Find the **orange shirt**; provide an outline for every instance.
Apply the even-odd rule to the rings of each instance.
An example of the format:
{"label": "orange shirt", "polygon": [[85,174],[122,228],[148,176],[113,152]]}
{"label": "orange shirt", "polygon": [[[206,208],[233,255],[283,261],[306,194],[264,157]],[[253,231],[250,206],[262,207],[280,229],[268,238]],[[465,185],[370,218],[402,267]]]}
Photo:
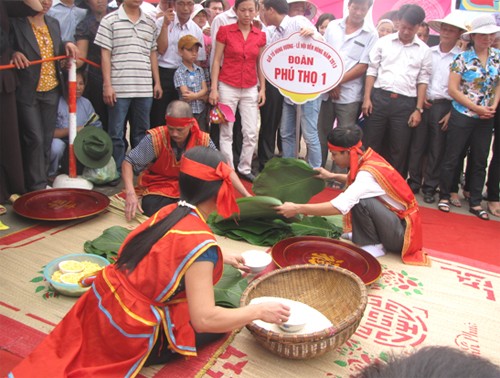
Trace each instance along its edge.
{"label": "orange shirt", "polygon": [[[47,92],[57,87],[58,83],[56,72],[55,61],[51,61],[49,62],[45,62],[41,64],[41,68],[40,77],[37,88],[37,92]],[[47,25],[38,27],[32,23],[32,27],[40,49],[41,58],[44,59],[54,57],[54,51],[53,42],[48,29]]]}

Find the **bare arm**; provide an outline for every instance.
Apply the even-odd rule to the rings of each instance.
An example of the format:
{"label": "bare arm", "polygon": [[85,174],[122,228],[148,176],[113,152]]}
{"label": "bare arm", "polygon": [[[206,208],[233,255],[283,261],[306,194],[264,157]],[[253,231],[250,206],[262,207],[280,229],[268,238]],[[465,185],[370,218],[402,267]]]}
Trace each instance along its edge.
{"label": "bare arm", "polygon": [[192,327],[198,332],[202,332],[219,333],[231,331],[242,327],[251,322],[258,319],[271,323],[278,323],[287,321],[290,314],[290,310],[287,306],[277,303],[265,303],[257,305],[249,305],[241,308],[229,309],[216,306],[215,303],[212,279],[213,271],[213,263],[206,261],[193,263],[187,271],[185,275],[186,291]]}
{"label": "bare arm", "polygon": [[259,106],[260,107],[264,105],[266,100],[265,93],[265,87],[266,83],[265,81],[265,77],[262,71],[259,63],[264,47],[262,47],[259,52],[259,54],[257,60],[257,72],[259,84],[258,107]]}
{"label": "bare arm", "polygon": [[299,214],[309,215],[316,216],[320,216],[337,215],[342,213],[337,209],[329,202],[325,202],[317,204],[298,204],[290,202],[285,202],[283,205],[275,207],[275,209],[279,214],[284,216],[288,218],[293,217]]}
{"label": "bare arm", "polygon": [[225,46],[223,43],[217,41],[214,55],[214,59],[213,64],[211,68],[211,89],[209,99],[210,104],[216,105],[219,99],[218,90],[218,81],[220,70],[220,66]]}
{"label": "bare arm", "polygon": [[[421,83],[417,84],[417,100],[416,107],[423,109],[424,104],[426,97],[426,93],[428,85],[424,83]],[[413,113],[410,116],[408,122],[408,126],[411,127],[416,127],[420,124],[421,120],[422,117],[420,112],[416,108]]]}
{"label": "bare arm", "polygon": [[245,197],[251,197],[251,195],[246,189],[238,176],[235,171],[232,171],[230,177],[232,183],[234,187],[239,193]]}
{"label": "bare arm", "polygon": [[144,213],[136,195],[133,180],[133,167],[128,161],[124,160],[122,164],[122,176],[124,184],[124,189],[126,197],[125,214],[127,221],[129,221],[135,217],[137,209],[140,213]]}
{"label": "bare arm", "polygon": [[170,8],[165,12],[164,13],[164,17],[160,33],[158,36],[157,41],[157,46],[158,52],[161,56],[162,55],[167,51],[168,47],[168,28],[173,19],[173,10],[174,9]]}
{"label": "bare arm", "polygon": [[[88,51],[89,41],[85,39],[81,39],[77,41],[76,40],[76,45],[78,48],[80,52],[80,58],[87,58]],[[82,67],[84,63],[83,60],[79,59],[76,63],[77,68],[78,68]]]}
{"label": "bare arm", "polygon": [[153,96],[156,100],[157,99],[161,98],[163,93],[162,90],[159,73],[158,59],[158,55],[156,50],[152,51],[151,50],[150,57],[151,67],[153,79],[153,86],[154,84],[153,92]]}
{"label": "bare arm", "polygon": [[101,47],[101,66],[103,77],[103,99],[106,104],[110,106],[114,106],[116,99],[116,94],[112,86],[111,81],[111,51]]}
{"label": "bare arm", "polygon": [[373,108],[371,101],[371,93],[374,86],[375,80],[376,82],[376,77],[374,76],[367,75],[365,81],[365,86],[364,97],[362,107],[362,111],[365,116],[369,116],[372,112]]}

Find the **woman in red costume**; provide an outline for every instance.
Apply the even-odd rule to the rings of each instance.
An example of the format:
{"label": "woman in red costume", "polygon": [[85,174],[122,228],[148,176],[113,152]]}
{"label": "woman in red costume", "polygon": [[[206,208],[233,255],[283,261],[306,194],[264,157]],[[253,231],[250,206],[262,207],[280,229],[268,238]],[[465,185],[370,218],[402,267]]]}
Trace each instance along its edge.
{"label": "woman in red costume", "polygon": [[12,377],[32,377],[35,371],[37,376],[56,377],[99,376],[133,377],[146,365],[167,362],[177,355],[194,356],[199,345],[221,334],[238,328],[257,319],[276,324],[289,318],[289,308],[279,303],[269,303],[232,309],[215,306],[213,286],[222,275],[223,262],[241,268],[243,260],[240,256],[223,256],[205,219],[214,209],[225,217],[238,210],[230,177],[232,169],[227,166],[221,153],[205,147],[194,147],[186,152],[181,161],[179,182],[181,194],[179,203],[164,207],[129,235],[122,246],[117,263],[106,267],[96,278],[90,290],[81,298],[47,338],[11,372]]}
{"label": "woman in red costume", "polygon": [[376,257],[384,255],[386,250],[401,253],[403,263],[415,265],[429,265],[430,261],[422,248],[422,230],[418,204],[413,193],[404,179],[388,162],[369,147],[366,151],[361,143],[362,131],[356,126],[338,128],[331,131],[328,137],[328,146],[334,161],[340,168],[349,168],[349,174],[333,173],[318,167],[318,179],[333,180],[348,183],[345,191],[331,201],[317,204],[297,204],[288,202],[276,208],[278,212],[286,217],[290,217],[300,214],[323,216],[341,214],[345,215],[344,221],[346,233],[344,237],[349,239],[366,251]]}

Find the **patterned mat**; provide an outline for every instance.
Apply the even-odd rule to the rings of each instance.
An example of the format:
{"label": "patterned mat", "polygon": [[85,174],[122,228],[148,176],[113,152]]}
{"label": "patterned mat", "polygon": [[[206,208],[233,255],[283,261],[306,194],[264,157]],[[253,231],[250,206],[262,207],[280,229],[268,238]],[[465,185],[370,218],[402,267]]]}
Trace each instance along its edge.
{"label": "patterned mat", "polygon": [[[406,352],[427,345],[448,345],[487,358],[500,365],[500,358],[497,353],[500,328],[498,297],[500,298],[500,275],[465,264],[434,258],[432,268],[402,265],[398,255],[382,256],[383,275],[369,290],[369,303],[360,327],[350,340],[336,351],[308,361],[290,361],[270,354],[261,348],[246,329],[221,342],[204,349],[197,358],[187,360],[183,359],[167,366],[158,366],[142,369],[141,377],[192,377],[204,374],[209,377],[221,377],[304,376],[332,376],[345,377],[374,360],[387,358],[388,353]],[[54,295],[41,275],[42,267],[54,258],[65,254],[83,252],[83,242],[98,237],[106,228],[116,225],[135,227],[138,222],[127,224],[122,215],[108,212],[88,220],[60,223],[46,223],[0,238],[0,288],[0,348],[24,358],[62,318],[74,303],[76,299]],[[255,249],[247,244],[219,238],[223,250],[236,250]]]}

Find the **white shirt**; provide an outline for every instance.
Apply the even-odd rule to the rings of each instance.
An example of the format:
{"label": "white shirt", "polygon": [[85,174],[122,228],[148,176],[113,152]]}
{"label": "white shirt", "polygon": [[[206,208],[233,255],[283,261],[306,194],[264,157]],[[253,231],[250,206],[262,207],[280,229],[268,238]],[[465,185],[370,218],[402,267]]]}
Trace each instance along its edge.
{"label": "white shirt", "polygon": [[427,90],[427,100],[445,99],[452,100],[452,99],[448,92],[448,83],[450,71],[450,66],[454,58],[461,50],[456,46],[448,52],[444,54],[440,49],[439,45],[431,47],[432,55],[432,72]]}
{"label": "white shirt", "polygon": [[[216,48],[216,43],[217,39],[216,38],[219,28],[222,26],[228,25],[236,23],[238,19],[233,7],[224,12],[216,16],[213,20],[211,26],[211,38],[213,45],[211,50],[210,59],[210,67],[212,67]],[[222,59],[221,64],[222,66]]]}
{"label": "white shirt", "polygon": [[370,59],[367,75],[376,77],[374,87],[393,92],[410,97],[417,97],[417,84],[428,84],[432,70],[432,57],[430,48],[416,36],[411,43],[405,45],[400,41],[398,32],[381,37],[375,44],[369,55]]}
{"label": "white shirt", "polygon": [[381,197],[382,200],[397,209],[404,210],[403,206],[395,201],[390,197],[387,194],[378,183],[372,174],[366,171],[360,170],[356,175],[355,179],[351,185],[343,192],[331,201],[332,206],[339,210],[344,215],[348,213],[362,199],[377,197]]}
{"label": "white shirt", "polygon": [[[174,19],[168,27],[168,47],[164,54],[158,56],[158,63],[160,67],[172,69],[176,69],[180,66],[182,59],[178,52],[178,42],[180,38],[186,35],[192,35],[198,39],[202,46],[199,50],[198,55],[198,61],[202,61],[206,60],[206,52],[204,43],[203,32],[194,21],[189,20],[183,25],[181,25],[176,14]],[[163,16],[155,20],[160,34],[164,19]]]}
{"label": "white shirt", "polygon": [[[365,22],[361,28],[348,35],[346,33],[346,19],[330,21],[324,35],[326,42],[336,50],[343,59],[345,73],[358,64],[369,64],[369,54],[376,41],[378,40],[378,33]],[[362,76],[345,83],[340,86],[340,99],[331,101],[341,104],[347,104],[362,101],[364,80],[364,74]],[[323,101],[329,98],[328,94],[323,94]]]}

